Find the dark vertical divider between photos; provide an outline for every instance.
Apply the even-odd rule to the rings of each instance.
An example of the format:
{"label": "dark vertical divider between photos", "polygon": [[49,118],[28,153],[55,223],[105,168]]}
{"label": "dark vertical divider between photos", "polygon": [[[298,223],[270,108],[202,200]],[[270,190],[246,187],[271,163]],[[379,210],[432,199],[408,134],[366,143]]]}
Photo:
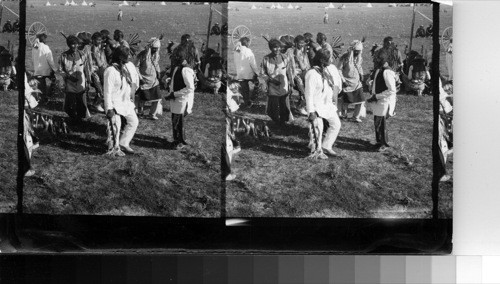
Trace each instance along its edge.
{"label": "dark vertical divider between photos", "polygon": [[433,96],[433,125],[432,148],[433,166],[432,189],[432,203],[433,201],[432,215],[433,219],[439,219],[439,181],[443,175],[442,168],[440,164],[439,149],[438,141],[439,137],[439,85],[440,72],[439,68],[440,46],[439,37],[440,21],[439,15],[440,7],[440,3],[433,3],[433,33],[432,37],[433,41],[432,66],[431,74],[432,94],[438,94]]}
{"label": "dark vertical divider between photos", "polygon": [[20,10],[19,45],[16,67],[17,71],[18,97],[18,109],[19,113],[18,120],[18,135],[17,139],[18,159],[17,186],[17,195],[18,199],[17,204],[17,213],[22,215],[23,209],[23,189],[24,181],[23,183],[24,175],[24,158],[25,153],[24,148],[23,134],[24,130],[24,100],[25,96],[24,89],[25,59],[26,48],[25,50],[26,42],[26,0],[19,0]]}

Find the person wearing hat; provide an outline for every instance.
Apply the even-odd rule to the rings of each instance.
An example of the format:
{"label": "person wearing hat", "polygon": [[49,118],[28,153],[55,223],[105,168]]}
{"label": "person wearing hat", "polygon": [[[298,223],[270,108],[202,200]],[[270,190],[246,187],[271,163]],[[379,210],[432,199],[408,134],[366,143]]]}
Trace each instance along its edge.
{"label": "person wearing hat", "polygon": [[219,26],[219,23],[215,23],[215,24],[211,29],[210,35],[219,35],[221,34],[221,30]]}
{"label": "person wearing hat", "polygon": [[65,93],[64,110],[73,121],[77,123],[82,119],[90,117],[90,114],[87,106],[86,93],[88,86],[90,71],[90,59],[87,54],[78,49],[80,42],[76,36],[71,35],[67,37],[67,44],[69,49],[61,54],[59,61],[59,71],[65,81]]}
{"label": "person wearing hat", "polygon": [[415,36],[416,38],[420,37],[424,38],[422,37],[426,37],[426,31],[423,25],[420,25],[416,32],[416,36]]}
{"label": "person wearing hat", "polygon": [[13,32],[13,30],[12,25],[10,20],[6,20],[8,21],[4,24],[2,31],[2,33],[9,32],[7,33]]}
{"label": "person wearing hat", "polygon": [[353,121],[360,123],[362,122],[360,117],[366,112],[364,107],[363,84],[362,86],[363,79],[362,58],[363,42],[356,40],[351,43],[347,52],[340,56],[338,68],[341,73],[343,84],[342,92],[339,97],[339,104],[338,104],[340,116],[342,118],[347,118],[348,104],[355,104],[354,112],[352,117]]}
{"label": "person wearing hat", "polygon": [[389,36],[383,39],[383,47],[374,52],[373,59],[374,65],[374,69],[382,68],[382,64],[385,60],[388,63],[392,70],[396,72],[403,66],[403,62],[402,57],[400,52],[394,44],[392,37]]}
{"label": "person wearing hat", "polygon": [[139,100],[138,105],[138,111],[140,115],[143,115],[144,102],[152,102],[148,117],[153,120],[158,120],[157,114],[161,105],[159,102],[162,98],[160,92],[159,84],[160,80],[160,68],[159,63],[160,57],[159,50],[161,46],[159,38],[153,37],[148,42],[145,49],[139,53],[136,59],[136,66],[139,71],[140,79],[140,87],[138,91]]}
{"label": "person wearing hat", "polygon": [[276,123],[282,125],[289,121],[291,112],[290,109],[289,94],[290,80],[293,80],[291,73],[291,63],[288,56],[283,55],[281,52],[282,43],[277,39],[272,38],[268,43],[268,46],[271,52],[263,58],[261,65],[260,77],[267,85],[267,95],[266,114]]}
{"label": "person wearing hat", "polygon": [[34,74],[35,78],[38,82],[38,88],[41,92],[41,101],[44,102],[48,101],[49,92],[48,91],[46,79],[53,76],[57,69],[57,68],[54,62],[52,52],[48,45],[45,44],[47,37],[48,36],[44,33],[38,34],[33,45],[32,53],[34,68]]}
{"label": "person wearing hat", "polygon": [[[130,147],[130,143],[135,133],[139,122],[135,110],[135,105],[133,101],[135,92],[139,83],[139,76],[135,67],[129,60],[129,48],[121,46],[113,50],[112,63],[104,72],[104,83],[103,87],[104,95],[104,106],[107,118],[110,120],[111,124],[116,126],[116,130],[120,131],[121,127],[121,119],[117,115],[121,116],[126,120],[126,124],[121,134],[119,133],[113,133],[119,136],[119,146],[122,151],[128,154],[133,154],[136,152]],[[118,145],[113,145],[117,147]]]}
{"label": "person wearing hat", "polygon": [[396,86],[397,76],[387,61],[383,60],[380,66],[375,72],[371,91],[372,95],[367,101],[367,102],[371,103],[371,107],[374,117],[374,122],[376,141],[375,145],[379,151],[382,151],[389,147],[386,125],[386,119],[394,115],[394,111],[397,91]]}

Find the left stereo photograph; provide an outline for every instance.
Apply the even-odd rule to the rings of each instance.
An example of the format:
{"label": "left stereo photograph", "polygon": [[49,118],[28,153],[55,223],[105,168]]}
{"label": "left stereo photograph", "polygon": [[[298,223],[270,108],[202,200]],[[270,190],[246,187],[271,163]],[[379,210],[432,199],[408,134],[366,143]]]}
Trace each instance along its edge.
{"label": "left stereo photograph", "polygon": [[[27,0],[26,5],[26,106],[25,133],[29,164],[26,168],[22,197],[24,213],[180,217],[221,217],[221,196],[220,149],[225,128],[221,94],[225,92],[225,53],[222,34],[227,25],[223,4],[185,5],[179,2],[75,1]],[[12,92],[7,100],[10,107],[2,105],[2,124],[15,124],[16,93]],[[16,137],[13,129],[8,137]],[[7,171],[5,176],[14,176]]]}

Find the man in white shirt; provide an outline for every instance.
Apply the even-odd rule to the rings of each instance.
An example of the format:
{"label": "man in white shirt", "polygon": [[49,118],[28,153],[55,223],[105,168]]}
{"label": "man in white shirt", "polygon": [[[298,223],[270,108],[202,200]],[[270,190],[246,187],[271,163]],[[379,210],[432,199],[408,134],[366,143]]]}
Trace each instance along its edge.
{"label": "man in white shirt", "polygon": [[246,104],[248,105],[252,105],[252,100],[256,98],[251,97],[250,91],[249,82],[252,81],[259,72],[253,52],[248,47],[250,41],[247,37],[243,37],[240,39],[240,43],[236,46],[233,53],[237,74],[236,80],[240,81],[240,91]]}
{"label": "man in white shirt", "polygon": [[372,88],[372,97],[366,101],[370,103],[374,117],[374,121],[376,141],[376,145],[380,151],[382,151],[389,147],[386,126],[386,119],[394,115],[394,111],[396,103],[396,92],[397,94],[396,84],[397,76],[390,66],[387,59],[380,64],[383,66],[375,71]]}
{"label": "man in white shirt", "polygon": [[139,83],[139,76],[134,64],[128,61],[129,51],[128,47],[120,46],[113,52],[112,59],[112,65],[105,70],[104,75],[104,104],[107,117],[115,123],[118,131],[121,129],[121,119],[116,119],[115,114],[124,117],[127,123],[119,139],[119,144],[122,151],[129,154],[135,153],[130,147],[130,143],[135,133],[138,126],[138,118],[135,111],[135,105],[133,101],[134,95]]}
{"label": "man in white shirt", "polygon": [[32,53],[33,60],[34,66],[34,73],[35,79],[39,82],[38,87],[42,94],[42,102],[46,101],[48,96],[49,96],[47,86],[46,79],[52,76],[57,69],[57,68],[54,62],[52,53],[49,47],[45,43],[47,35],[43,33],[38,35],[33,46]]}
{"label": "man in white shirt", "polygon": [[[312,123],[319,117],[328,121],[329,126],[322,144],[323,150],[327,155],[334,156],[338,155],[331,149],[340,131],[341,123],[337,111],[337,107],[334,103],[342,87],[342,80],[338,69],[332,64],[330,64],[330,52],[325,49],[321,49],[316,54],[312,62],[313,68],[306,73],[305,80],[305,91],[306,109],[309,114],[308,120]],[[321,118],[319,121],[319,135],[323,134],[323,124]]]}

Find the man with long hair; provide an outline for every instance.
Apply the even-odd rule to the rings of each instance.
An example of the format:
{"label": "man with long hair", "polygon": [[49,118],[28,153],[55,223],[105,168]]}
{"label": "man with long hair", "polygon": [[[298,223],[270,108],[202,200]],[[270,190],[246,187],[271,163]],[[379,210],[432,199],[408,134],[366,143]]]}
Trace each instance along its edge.
{"label": "man with long hair", "polygon": [[[112,64],[104,71],[104,104],[107,118],[110,120],[113,138],[110,144],[114,144],[109,148],[115,148],[128,154],[133,154],[136,152],[129,146],[138,126],[138,119],[135,110],[135,105],[133,101],[134,95],[139,83],[139,76],[134,65],[129,60],[129,48],[121,46],[114,50],[112,57]],[[121,120],[120,115],[126,120],[126,124],[120,136]]]}
{"label": "man with long hair", "polygon": [[313,68],[306,73],[305,80],[305,89],[306,109],[308,113],[308,119],[311,124],[316,125],[320,129],[315,130],[316,140],[320,141],[319,137],[323,134],[323,120],[328,121],[328,127],[325,138],[320,145],[316,145],[316,147],[322,147],[317,150],[322,151],[331,156],[337,156],[337,153],[332,148],[341,128],[341,123],[337,113],[337,108],[335,104],[336,98],[341,90],[342,82],[339,72],[333,64],[329,64],[331,55],[329,51],[325,49],[321,49],[316,54],[312,62]]}

